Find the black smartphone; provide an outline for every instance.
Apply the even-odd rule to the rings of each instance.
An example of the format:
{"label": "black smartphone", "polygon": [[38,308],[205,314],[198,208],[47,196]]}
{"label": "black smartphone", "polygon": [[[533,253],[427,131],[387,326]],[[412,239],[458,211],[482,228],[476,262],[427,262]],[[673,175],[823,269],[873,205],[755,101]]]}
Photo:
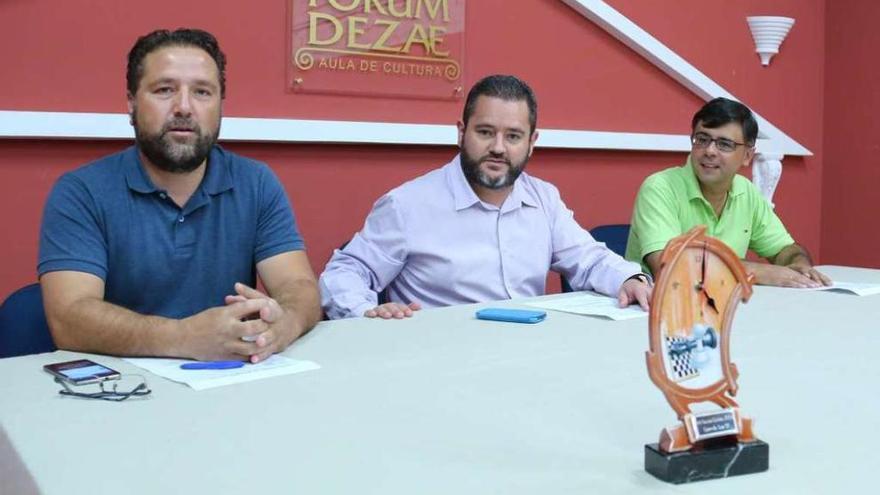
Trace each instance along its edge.
{"label": "black smartphone", "polygon": [[75,385],[81,385],[101,382],[107,380],[115,380],[120,378],[120,373],[110,368],[86,359],[50,364],[44,366],[44,370],[58,378],[68,383]]}

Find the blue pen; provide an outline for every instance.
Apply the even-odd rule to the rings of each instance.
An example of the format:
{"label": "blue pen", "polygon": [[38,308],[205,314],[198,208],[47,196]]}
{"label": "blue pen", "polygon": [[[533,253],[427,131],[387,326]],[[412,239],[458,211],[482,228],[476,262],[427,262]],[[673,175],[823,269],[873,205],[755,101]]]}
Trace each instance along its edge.
{"label": "blue pen", "polygon": [[240,361],[209,361],[205,362],[194,362],[181,364],[179,368],[186,370],[221,370],[239,368],[244,366],[244,362]]}

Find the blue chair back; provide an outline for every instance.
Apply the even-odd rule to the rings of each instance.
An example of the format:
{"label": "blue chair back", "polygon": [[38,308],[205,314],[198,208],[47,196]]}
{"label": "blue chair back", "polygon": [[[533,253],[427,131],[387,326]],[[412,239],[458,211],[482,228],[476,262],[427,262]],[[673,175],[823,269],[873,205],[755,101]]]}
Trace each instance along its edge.
{"label": "blue chair back", "polygon": [[[596,241],[605,243],[608,248],[620,256],[624,256],[626,249],[630,228],[630,224],[610,224],[596,227],[590,230],[590,234]],[[572,292],[573,290],[568,281],[565,277],[561,276],[561,290],[563,293]]]}
{"label": "blue chair back", "polygon": [[630,228],[630,224],[613,224],[595,227],[589,231],[594,239],[600,242],[604,242],[606,246],[617,254],[621,256],[625,255]]}
{"label": "blue chair back", "polygon": [[10,357],[48,352],[56,350],[47,322],[44,311],[40,285],[36,283],[24,287],[11,294],[0,307],[0,358]]}

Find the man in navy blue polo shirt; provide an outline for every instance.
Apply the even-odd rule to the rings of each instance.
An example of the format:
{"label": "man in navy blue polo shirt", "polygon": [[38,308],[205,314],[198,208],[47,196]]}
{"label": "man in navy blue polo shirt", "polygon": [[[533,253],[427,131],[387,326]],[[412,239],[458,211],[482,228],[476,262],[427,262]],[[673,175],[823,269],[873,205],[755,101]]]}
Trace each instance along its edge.
{"label": "man in navy blue polo shirt", "polygon": [[[136,134],[136,145],[63,175],[54,186],[44,210],[38,267],[48,321],[58,348],[130,356],[169,356],[207,360],[235,359],[258,362],[280,351],[316,324],[320,317],[317,286],[289,202],[278,179],[266,165],[228,152],[217,146],[225,87],[225,58],[212,34],[197,30],[181,29],[172,32],[160,30],[139,38],[129,54],[127,77],[129,115]],[[269,294],[255,290],[257,274]]]}

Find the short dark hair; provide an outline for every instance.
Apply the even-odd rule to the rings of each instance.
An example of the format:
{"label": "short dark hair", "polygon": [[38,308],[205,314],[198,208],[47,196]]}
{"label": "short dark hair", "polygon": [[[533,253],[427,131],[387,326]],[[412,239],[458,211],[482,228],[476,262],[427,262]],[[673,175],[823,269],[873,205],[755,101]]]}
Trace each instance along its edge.
{"label": "short dark hair", "polygon": [[209,54],[216,64],[218,69],[221,94],[221,98],[225,98],[225,69],[226,61],[224,53],[220,49],[217,39],[211,34],[205,31],[197,29],[180,28],[173,31],[161,29],[140,37],[131,49],[128,55],[127,76],[127,90],[130,95],[135,95],[144,72],[143,61],[148,54],[158,49],[170,46],[195,47],[203,50]]}
{"label": "short dark hair", "polygon": [[749,108],[739,102],[722,97],[717,97],[705,104],[694,116],[692,122],[692,134],[698,124],[702,123],[703,127],[712,129],[720,127],[732,122],[736,122],[741,126],[745,142],[751,147],[755,144],[758,132],[758,124]]}
{"label": "short dark hair", "polygon": [[464,126],[467,127],[468,122],[475,109],[478,96],[486,96],[498,98],[507,101],[526,101],[529,112],[530,135],[536,130],[537,112],[537,100],[532,90],[523,80],[511,75],[490,75],[478,81],[470,90],[464,107],[462,119]]}

